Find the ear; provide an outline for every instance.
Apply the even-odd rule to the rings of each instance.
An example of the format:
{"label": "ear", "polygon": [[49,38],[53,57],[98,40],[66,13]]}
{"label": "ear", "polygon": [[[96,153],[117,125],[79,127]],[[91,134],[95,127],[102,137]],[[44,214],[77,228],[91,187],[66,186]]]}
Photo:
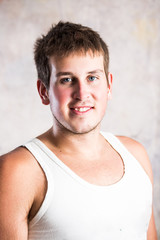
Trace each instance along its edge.
{"label": "ear", "polygon": [[46,105],[50,104],[49,98],[48,95],[48,91],[45,86],[43,82],[42,81],[38,79],[37,82],[37,86],[38,92],[42,101],[43,104]]}
{"label": "ear", "polygon": [[113,81],[113,77],[111,73],[109,71],[108,76],[108,87],[107,92],[109,101],[111,98],[112,100],[112,89]]}

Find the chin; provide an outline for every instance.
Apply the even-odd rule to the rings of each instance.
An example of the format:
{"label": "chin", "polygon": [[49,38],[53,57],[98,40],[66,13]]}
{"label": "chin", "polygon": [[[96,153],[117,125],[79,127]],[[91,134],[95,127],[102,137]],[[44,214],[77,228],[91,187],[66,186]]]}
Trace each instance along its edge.
{"label": "chin", "polygon": [[82,128],[82,125],[80,128],[76,127],[71,127],[73,128],[69,127],[68,129],[69,131],[75,134],[86,134],[96,130],[97,129],[99,129],[99,124],[100,126],[99,122],[97,125],[93,126],[87,126]]}
{"label": "chin", "polygon": [[97,129],[100,129],[100,123],[101,121],[93,123],[90,125],[86,123],[82,122],[84,123],[77,122],[77,123],[76,125],[76,121],[69,124],[65,121],[59,121],[59,119],[54,116],[55,122],[58,128],[62,130],[61,131],[65,132],[69,132],[73,134],[86,134],[91,132]]}

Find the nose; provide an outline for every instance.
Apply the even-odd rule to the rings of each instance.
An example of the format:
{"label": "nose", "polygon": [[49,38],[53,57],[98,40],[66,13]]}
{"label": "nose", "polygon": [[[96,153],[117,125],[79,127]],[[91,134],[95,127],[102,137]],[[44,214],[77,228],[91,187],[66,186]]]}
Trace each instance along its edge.
{"label": "nose", "polygon": [[81,100],[87,100],[90,96],[90,92],[89,87],[86,83],[81,81],[77,81],[77,82],[74,87],[73,94],[73,99],[79,100],[83,101]]}

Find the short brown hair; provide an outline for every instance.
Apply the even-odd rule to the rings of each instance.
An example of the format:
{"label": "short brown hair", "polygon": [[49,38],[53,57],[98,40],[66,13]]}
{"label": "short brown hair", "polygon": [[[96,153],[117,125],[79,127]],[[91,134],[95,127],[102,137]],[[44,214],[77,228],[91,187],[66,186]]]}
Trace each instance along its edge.
{"label": "short brown hair", "polygon": [[49,61],[50,56],[58,56],[65,57],[72,53],[77,52],[81,52],[86,53],[90,51],[94,54],[102,54],[104,59],[104,67],[107,79],[108,79],[108,74],[109,56],[108,47],[97,32],[88,27],[84,26],[80,24],[76,24],[69,22],[64,22],[60,21],[57,25],[51,27],[51,28],[47,34],[36,40],[34,48],[34,58],[37,70],[38,77],[44,84],[49,89],[49,85],[51,72]]}

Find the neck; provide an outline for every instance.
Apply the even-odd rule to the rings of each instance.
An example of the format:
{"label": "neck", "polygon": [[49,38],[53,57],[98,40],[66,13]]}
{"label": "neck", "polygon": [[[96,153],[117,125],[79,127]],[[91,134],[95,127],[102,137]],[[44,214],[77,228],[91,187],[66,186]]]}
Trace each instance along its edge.
{"label": "neck", "polygon": [[55,131],[53,126],[48,132],[48,138],[51,144],[55,146],[56,148],[60,150],[64,153],[78,154],[79,153],[85,155],[97,155],[99,152],[102,146],[105,142],[105,141],[101,134],[100,133],[100,127],[98,127],[91,131],[86,133],[81,134],[73,133],[69,131],[59,130],[60,131]]}

